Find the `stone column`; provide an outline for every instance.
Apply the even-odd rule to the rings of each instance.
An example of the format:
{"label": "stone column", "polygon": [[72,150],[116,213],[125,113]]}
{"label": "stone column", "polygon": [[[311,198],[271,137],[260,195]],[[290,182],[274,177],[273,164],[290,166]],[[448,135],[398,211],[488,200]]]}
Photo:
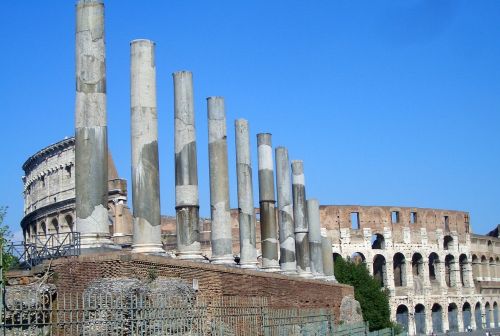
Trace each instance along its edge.
{"label": "stone column", "polygon": [[307,218],[306,196],[305,189],[305,182],[303,165],[303,161],[296,160],[291,163],[292,171],[293,208],[294,216],[296,248],[297,270],[300,276],[308,277],[312,276],[310,265],[309,246],[308,232],[309,230]]}
{"label": "stone column", "polygon": [[256,248],[256,231],[255,212],[253,196],[252,169],[251,165],[250,144],[248,120],[239,119],[235,121],[236,149],[237,182],[239,217],[240,253],[240,266],[243,268],[256,268],[258,264]]}
{"label": "stone column", "polygon": [[279,270],[278,255],[278,245],[276,219],[274,181],[274,173],[271,140],[271,134],[267,133],[257,134],[258,152],[258,161],[259,165],[258,169],[259,183],[260,215],[261,238],[262,244],[262,268],[269,271],[275,271]]}
{"label": "stone column", "polygon": [[194,260],[199,261],[203,260],[199,238],[199,208],[198,185],[197,160],[195,126],[193,94],[192,73],[187,71],[181,71],[173,74],[174,86],[175,141],[175,176],[176,208],[177,237],[178,257],[182,259]]}
{"label": "stone column", "polygon": [[294,231],[292,197],[290,164],[288,154],[288,150],[284,147],[277,147],[275,151],[276,169],[276,178],[278,205],[278,218],[279,230],[280,252],[280,265],[281,271],[288,273],[296,273],[295,239]]}
{"label": "stone column", "polygon": [[76,93],[75,116],[75,164],[76,222],[76,231],[80,231],[82,248],[119,248],[111,243],[109,230],[107,205],[108,199],[108,159],[106,105],[105,43],[104,38],[104,3],[100,0],[79,0],[76,7]]}
{"label": "stone column", "polygon": [[327,280],[336,281],[334,274],[334,267],[332,249],[332,245],[331,240],[327,237],[322,235],[321,239],[322,255],[323,264],[323,268],[324,276],[325,274]]}
{"label": "stone column", "polygon": [[312,274],[316,277],[320,277],[324,276],[323,265],[321,243],[321,228],[319,208],[319,203],[317,199],[311,199],[307,201],[307,210],[309,225],[309,237],[310,259],[311,270]]}
{"label": "stone column", "polygon": [[132,252],[141,253],[164,253],[161,239],[159,162],[158,157],[158,122],[156,98],[156,76],[155,53],[155,43],[149,40],[133,40],[131,44],[131,117],[132,173],[133,213],[134,219]]}
{"label": "stone column", "polygon": [[227,142],[226,121],[224,101],[223,97],[207,97],[208,115],[208,121],[209,161],[210,185],[211,219],[211,243],[212,253],[211,262],[218,264],[234,264],[234,259],[232,251],[231,214],[230,216],[229,193],[228,161],[227,152]]}

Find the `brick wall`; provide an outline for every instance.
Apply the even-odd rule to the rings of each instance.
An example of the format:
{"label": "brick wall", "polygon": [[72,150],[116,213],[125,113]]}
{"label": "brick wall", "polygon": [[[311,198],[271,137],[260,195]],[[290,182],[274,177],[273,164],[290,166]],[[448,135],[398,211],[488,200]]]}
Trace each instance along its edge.
{"label": "brick wall", "polygon": [[264,296],[269,298],[270,305],[274,307],[294,307],[329,308],[333,309],[335,316],[338,317],[341,300],[345,296],[353,293],[353,287],[316,280],[303,279],[281,275],[208,264],[203,264],[151,256],[121,252],[99,255],[87,255],[69,259],[59,259],[52,262],[52,269],[55,274],[51,280],[57,287],[59,291],[80,293],[94,280],[102,278],[125,277],[147,279],[149,274],[153,272],[158,276],[180,278],[191,284],[197,278],[199,285],[199,294],[210,297],[231,296]]}

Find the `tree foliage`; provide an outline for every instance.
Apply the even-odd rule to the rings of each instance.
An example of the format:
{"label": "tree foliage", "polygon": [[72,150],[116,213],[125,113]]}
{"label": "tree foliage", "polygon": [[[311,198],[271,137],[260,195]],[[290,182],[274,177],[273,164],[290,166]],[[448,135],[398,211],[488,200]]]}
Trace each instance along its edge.
{"label": "tree foliage", "polygon": [[12,238],[12,234],[8,227],[4,222],[5,217],[7,212],[7,207],[3,206],[0,206],[0,245],[2,248],[2,261],[3,275],[5,279],[5,272],[15,267],[18,263],[18,259],[8,251],[8,243]]}
{"label": "tree foliage", "polygon": [[334,273],[338,282],[350,285],[354,287],[354,294],[355,298],[360,304],[364,320],[369,322],[370,331],[393,327],[390,317],[390,310],[388,292],[380,286],[380,283],[369,274],[366,264],[362,263],[358,263],[348,260],[344,260],[340,257],[336,257],[334,265]]}

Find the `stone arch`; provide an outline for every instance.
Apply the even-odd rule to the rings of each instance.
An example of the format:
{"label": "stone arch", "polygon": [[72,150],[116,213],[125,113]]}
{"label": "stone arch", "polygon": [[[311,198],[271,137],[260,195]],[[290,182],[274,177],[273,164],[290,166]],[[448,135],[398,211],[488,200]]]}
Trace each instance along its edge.
{"label": "stone arch", "polygon": [[413,254],[412,259],[412,271],[414,287],[415,291],[420,292],[424,287],[424,260],[421,254],[417,252]]}
{"label": "stone arch", "polygon": [[469,277],[467,276],[468,270],[468,260],[466,255],[462,253],[459,257],[459,263],[460,279],[460,283],[461,283],[463,287],[468,287],[470,286],[469,281]]}
{"label": "stone arch", "polygon": [[40,225],[41,229],[41,234],[45,236],[47,233],[47,227],[45,222],[43,220]]}
{"label": "stone arch", "polygon": [[403,304],[397,307],[396,314],[396,321],[403,329],[406,333],[408,332],[409,328],[408,329],[409,323],[409,311],[407,306]]}
{"label": "stone arch", "polygon": [[74,232],[74,221],[72,216],[68,214],[64,218],[67,226],[70,232]]}
{"label": "stone arch", "polygon": [[500,322],[499,311],[498,304],[499,303],[495,302],[493,304],[493,317],[494,327],[496,328],[500,327]]}
{"label": "stone arch", "polygon": [[363,253],[359,252],[354,252],[350,257],[350,259],[353,263],[358,264],[364,263],[366,262],[366,258]]}
{"label": "stone arch", "polygon": [[464,331],[466,331],[471,328],[472,320],[471,305],[467,302],[466,301],[463,305],[462,310],[462,315]]}
{"label": "stone arch", "polygon": [[472,257],[472,268],[473,278],[476,279],[481,277],[481,270],[479,258],[478,259],[477,255],[473,254]]}
{"label": "stone arch", "polygon": [[476,330],[480,330],[483,329],[482,318],[482,311],[480,302],[477,302],[475,306],[474,313],[475,318]]}
{"label": "stone arch", "polygon": [[489,266],[487,258],[483,255],[482,257],[481,255],[481,273],[483,281],[485,280],[489,280],[486,278],[489,278],[489,274],[488,270]]}
{"label": "stone arch", "polygon": [[431,284],[434,283],[439,283],[440,273],[440,264],[439,257],[436,252],[432,252],[429,256],[429,260],[428,264],[429,270],[429,277]]}
{"label": "stone arch", "polygon": [[490,279],[493,281],[496,277],[496,264],[493,257],[490,257],[489,262],[489,271]]}
{"label": "stone arch", "polygon": [[406,261],[405,256],[401,253],[399,252],[393,255],[393,266],[394,282],[394,286],[397,287],[402,287],[407,286],[406,273]]}
{"label": "stone arch", "polygon": [[425,306],[421,304],[417,304],[414,309],[415,325],[416,334],[419,335],[425,335],[426,333],[426,317]]}
{"label": "stone arch", "polygon": [[491,240],[488,240],[487,243],[488,251],[492,252],[493,250],[493,245]]}
{"label": "stone arch", "polygon": [[450,235],[445,235],[443,241],[443,249],[445,250],[449,250],[453,249],[454,243],[453,237]]}
{"label": "stone arch", "polygon": [[490,328],[491,320],[491,310],[490,303],[488,302],[486,302],[484,307],[485,311],[485,324],[486,328]]}
{"label": "stone arch", "polygon": [[443,320],[442,322],[443,313],[441,305],[437,303],[434,303],[431,310],[432,328],[433,332],[440,333],[444,332],[443,331]]}
{"label": "stone arch", "polygon": [[374,233],[372,236],[371,241],[372,245],[372,249],[385,249],[385,239],[383,235],[379,233]]}
{"label": "stone arch", "polygon": [[449,254],[445,256],[445,281],[447,286],[450,287],[456,287],[456,276],[455,278],[456,272],[454,271],[455,265],[455,258],[453,255]]}
{"label": "stone arch", "polygon": [[381,285],[381,287],[385,287],[387,284],[387,278],[386,261],[385,257],[379,254],[376,254],[373,260],[373,274],[374,278],[378,280]]}
{"label": "stone arch", "polygon": [[53,233],[58,234],[59,234],[60,229],[58,220],[56,219],[58,218],[53,218],[51,222],[51,230],[53,230]]}
{"label": "stone arch", "polygon": [[449,330],[452,331],[458,332],[459,330],[458,317],[458,308],[456,304],[451,302],[448,306],[448,320]]}

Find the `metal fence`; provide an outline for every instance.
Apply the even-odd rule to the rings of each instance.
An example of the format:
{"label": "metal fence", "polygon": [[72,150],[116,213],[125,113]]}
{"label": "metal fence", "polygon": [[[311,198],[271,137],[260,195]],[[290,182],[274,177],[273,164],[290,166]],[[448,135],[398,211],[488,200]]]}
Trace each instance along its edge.
{"label": "metal fence", "polygon": [[234,336],[243,335],[271,336],[300,335],[329,335],[354,336],[367,335],[368,331],[367,325],[363,323],[334,326],[332,310],[323,309],[280,309],[269,307],[267,298],[259,297],[240,297],[216,299],[200,298],[192,299],[174,298],[159,294],[141,293],[119,295],[113,294],[89,294],[60,293],[56,295],[38,295],[35,299],[7,300],[0,322],[0,335],[79,335],[105,336],[146,335]]}

